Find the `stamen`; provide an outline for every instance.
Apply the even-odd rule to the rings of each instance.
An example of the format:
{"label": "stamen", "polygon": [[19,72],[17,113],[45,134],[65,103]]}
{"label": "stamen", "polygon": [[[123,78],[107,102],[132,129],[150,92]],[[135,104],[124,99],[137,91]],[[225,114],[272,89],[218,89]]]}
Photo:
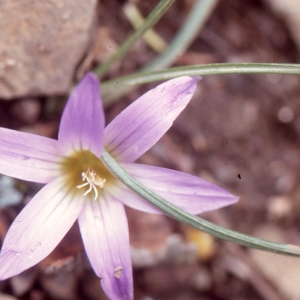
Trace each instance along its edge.
{"label": "stamen", "polygon": [[82,184],[77,186],[78,189],[83,188],[81,187],[89,186],[88,190],[84,193],[84,197],[85,196],[91,192],[93,190],[95,194],[94,200],[96,200],[98,197],[98,191],[97,187],[99,187],[103,190],[104,185],[106,181],[106,179],[104,179],[97,175],[95,171],[93,169],[89,168],[88,168],[86,172],[83,172],[81,173],[82,181],[86,181],[86,182]]}

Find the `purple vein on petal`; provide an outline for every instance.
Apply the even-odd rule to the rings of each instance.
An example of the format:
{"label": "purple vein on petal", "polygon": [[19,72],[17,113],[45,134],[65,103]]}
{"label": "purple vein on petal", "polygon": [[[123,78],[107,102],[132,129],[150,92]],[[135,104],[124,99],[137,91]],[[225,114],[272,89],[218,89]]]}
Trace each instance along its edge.
{"label": "purple vein on petal", "polygon": [[132,275],[129,246],[129,241],[127,221],[124,209],[123,204],[113,199],[105,191],[102,198],[102,200],[86,203],[85,208],[79,216],[79,223],[82,236],[87,254],[95,272],[101,279],[101,284],[104,290],[110,299],[132,299]]}
{"label": "purple vein on petal", "polygon": [[119,184],[118,188],[114,188],[114,197],[124,204],[125,205],[134,209],[148,213],[157,214],[164,214],[164,212],[157,208],[134,192],[134,191],[130,189],[126,186],[122,184]]}
{"label": "purple vein on petal", "polygon": [[90,150],[97,156],[101,156],[103,144],[103,139],[105,120],[98,77],[92,73],[88,73],[74,89],[67,103],[62,116],[58,138],[60,144],[65,155],[73,151],[80,150]]}
{"label": "purple vein on petal", "polygon": [[28,203],[17,217],[11,226],[4,240],[0,256],[0,278],[3,279],[11,277],[18,274],[36,264],[44,258],[53,250],[70,228],[75,221],[82,209],[82,202],[72,198],[68,190],[61,187],[60,179],[56,179],[48,184]]}
{"label": "purple vein on petal", "polygon": [[57,167],[57,163],[60,157],[60,153],[57,140],[55,140],[40,136],[16,131],[4,128],[0,128],[0,154],[1,158],[0,171],[3,174],[25,180],[38,182],[42,183],[46,183],[55,177]]}
{"label": "purple vein on petal", "polygon": [[[199,214],[204,212],[213,210],[233,204],[237,202],[238,198],[230,193],[226,190],[214,184],[195,176],[188,174],[168,169],[134,163],[130,164],[122,164],[124,168],[128,173],[139,181],[152,191],[168,201],[182,209],[194,214]],[[124,198],[120,199],[124,204],[143,211],[155,213],[155,209],[148,205],[145,200],[138,197]]]}
{"label": "purple vein on petal", "polygon": [[104,144],[108,151],[117,159],[124,162],[132,162],[153,146],[171,126],[176,118],[189,102],[195,92],[197,83],[200,78],[192,77],[182,77],[170,80],[160,85],[142,96],[118,115],[105,129]]}

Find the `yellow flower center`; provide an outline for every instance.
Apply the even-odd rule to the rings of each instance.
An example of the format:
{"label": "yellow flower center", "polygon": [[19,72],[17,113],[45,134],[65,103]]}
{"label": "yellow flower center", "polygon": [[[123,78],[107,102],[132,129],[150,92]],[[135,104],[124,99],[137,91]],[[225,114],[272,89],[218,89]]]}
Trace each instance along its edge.
{"label": "yellow flower center", "polygon": [[72,192],[77,194],[80,193],[84,196],[88,196],[89,197],[94,195],[93,199],[96,200],[99,195],[99,191],[103,191],[103,189],[113,184],[116,179],[115,178],[104,165],[101,160],[88,150],[74,152],[71,156],[64,157],[61,163],[61,172],[64,179],[65,177],[65,184]]}

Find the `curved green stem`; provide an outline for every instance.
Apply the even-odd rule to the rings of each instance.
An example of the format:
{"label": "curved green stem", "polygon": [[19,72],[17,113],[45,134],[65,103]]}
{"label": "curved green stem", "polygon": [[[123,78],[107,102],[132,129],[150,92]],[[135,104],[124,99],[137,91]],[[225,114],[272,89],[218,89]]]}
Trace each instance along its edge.
{"label": "curved green stem", "polygon": [[162,81],[181,76],[199,76],[227,74],[289,74],[300,75],[300,65],[296,64],[286,64],[264,63],[220,63],[218,64],[210,64],[171,68],[164,70],[141,73],[140,72],[107,81],[102,84],[102,92],[106,105],[114,102],[115,98],[126,91],[126,88],[156,81]]}
{"label": "curved green stem", "polygon": [[120,180],[127,186],[143,198],[164,212],[171,217],[195,228],[222,239],[240,244],[244,246],[277,253],[296,256],[300,256],[300,247],[292,245],[276,243],[252,237],[214,224],[196,216],[184,211],[172,204],[168,202],[156,194],[149,190],[134,178],[127,173],[108,153],[105,149],[103,152],[101,159],[108,169]]}

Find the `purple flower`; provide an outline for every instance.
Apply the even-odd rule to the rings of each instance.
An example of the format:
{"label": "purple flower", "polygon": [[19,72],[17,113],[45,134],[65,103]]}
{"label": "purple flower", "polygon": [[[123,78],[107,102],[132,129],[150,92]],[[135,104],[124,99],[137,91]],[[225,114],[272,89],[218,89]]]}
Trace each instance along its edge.
{"label": "purple flower", "polygon": [[133,163],[139,157],[155,144],[169,128],[174,120],[189,102],[195,91],[198,78],[182,77],[165,82],[142,96],[121,113],[104,129],[105,121],[98,81],[94,74],[87,74],[73,91],[63,113],[57,140],[11,130],[0,128],[0,173],[21,179],[46,184],[24,208],[12,224],[5,238],[0,256],[0,279],[5,279],[16,275],[38,263],[53,250],[78,218],[81,234],[87,255],[95,272],[101,279],[102,287],[110,299],[133,299],[132,271],[127,220],[124,209],[124,204],[149,213],[162,213],[126,187],[111,174],[100,159],[103,147],[133,176],[147,187],[174,204],[187,211],[196,214],[215,209],[235,203],[238,199],[227,191],[197,177],[166,169]]}

